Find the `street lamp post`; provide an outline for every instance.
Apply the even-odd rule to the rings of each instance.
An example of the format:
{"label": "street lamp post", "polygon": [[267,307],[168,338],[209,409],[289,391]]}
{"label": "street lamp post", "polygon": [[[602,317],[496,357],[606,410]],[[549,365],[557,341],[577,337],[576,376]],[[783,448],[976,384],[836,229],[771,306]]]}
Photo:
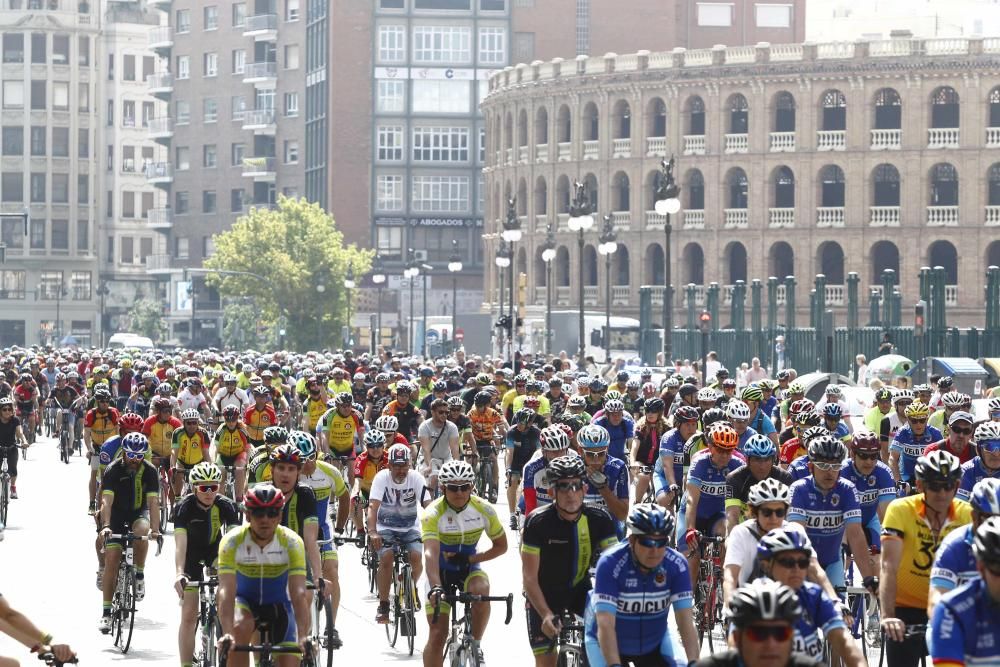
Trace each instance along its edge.
{"label": "street lamp post", "polygon": [[513,315],[512,310],[506,320],[503,311],[503,306],[504,302],[503,293],[503,270],[511,266],[512,260],[512,254],[509,245],[506,241],[501,240],[495,258],[495,263],[498,268],[498,282],[500,285],[500,316],[497,325],[500,330],[500,341],[499,350],[501,357],[504,349],[504,342],[503,338],[505,330],[509,330],[508,323],[508,318]]}
{"label": "street lamp post", "polygon": [[383,263],[380,256],[376,255],[374,259],[371,278],[373,283],[377,288],[377,321],[376,328],[375,343],[371,352],[373,356],[377,353],[377,348],[381,341],[382,307],[382,291],[387,279],[384,269]]}
{"label": "street lamp post", "polygon": [[662,177],[656,190],[654,208],[657,214],[665,216],[664,230],[665,234],[664,259],[664,314],[663,363],[665,367],[671,365],[672,351],[672,331],[673,297],[671,274],[672,258],[671,237],[672,229],[671,216],[679,212],[681,205],[679,198],[680,188],[676,183],[673,173],[676,160],[672,156],[669,161],[661,161],[661,171]]}
{"label": "street lamp post", "polygon": [[452,242],[453,252],[449,260],[448,269],[452,276],[452,348],[457,349],[457,343],[455,339],[455,334],[457,330],[457,279],[458,275],[463,269],[463,265],[461,257],[458,253],[458,240],[453,238]]}
{"label": "street lamp post", "polygon": [[[323,336],[322,331],[322,311],[321,309],[317,311],[316,324],[317,345],[320,350],[322,349],[322,340]],[[319,296],[318,301],[322,304],[326,287],[323,282],[319,282],[316,286],[316,290]]]}
{"label": "street lamp post", "polygon": [[105,332],[106,330],[106,305],[105,300],[110,291],[108,287],[108,282],[100,279],[98,288],[96,292],[100,299],[99,308],[100,306],[100,347],[104,349],[106,336]]}
{"label": "street lamp post", "polygon": [[600,244],[598,248],[599,253],[605,256],[606,270],[606,321],[604,337],[604,344],[606,356],[605,362],[611,364],[610,320],[611,314],[611,270],[612,256],[617,250],[616,236],[611,215],[605,215],[599,239]]}
{"label": "street lamp post", "polygon": [[513,336],[517,317],[515,303],[514,275],[516,270],[514,244],[522,239],[521,224],[516,212],[516,197],[510,196],[508,200],[507,211],[503,224],[502,238],[509,244],[512,263],[510,273],[510,302],[508,332],[508,356],[511,362],[511,368],[514,369]]}
{"label": "street lamp post", "polygon": [[346,338],[344,345],[345,350],[351,349],[352,345],[351,318],[351,291],[356,286],[352,263],[349,264],[343,283],[346,292],[347,302],[347,315]]}
{"label": "street lamp post", "polygon": [[549,222],[546,231],[546,240],[542,254],[542,258],[546,268],[546,320],[545,343],[544,349],[547,356],[551,354],[552,324],[551,320],[552,308],[552,267],[557,253],[555,247],[556,246],[555,237],[551,222]]}
{"label": "street lamp post", "polygon": [[585,365],[585,352],[586,348],[585,335],[584,292],[584,269],[583,265],[584,233],[593,227],[594,220],[591,214],[591,208],[584,183],[578,181],[574,183],[574,198],[570,206],[568,225],[570,230],[578,233],[578,245],[579,283],[578,287],[579,307],[579,353],[578,368],[582,370]]}
{"label": "street lamp post", "polygon": [[407,333],[407,345],[411,354],[415,353],[414,340],[414,279],[419,275],[419,271],[418,265],[413,258],[414,252],[413,248],[408,248],[407,254],[408,260],[403,275],[408,280],[409,286],[409,319]]}
{"label": "street lamp post", "polygon": [[430,271],[434,268],[427,264],[419,264],[418,271],[422,269],[424,273],[421,280],[422,284],[422,329],[423,333],[421,347],[423,357],[428,357],[427,336],[428,331],[427,316],[427,287]]}

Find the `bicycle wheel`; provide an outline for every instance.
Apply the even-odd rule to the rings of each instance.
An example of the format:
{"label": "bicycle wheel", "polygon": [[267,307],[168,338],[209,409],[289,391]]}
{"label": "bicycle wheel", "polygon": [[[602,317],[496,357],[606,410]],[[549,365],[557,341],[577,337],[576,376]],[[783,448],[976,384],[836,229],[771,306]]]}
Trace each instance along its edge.
{"label": "bicycle wheel", "polygon": [[693,607],[694,624],[697,633],[699,650],[703,644],[706,624],[704,616],[705,600],[705,586],[703,580],[697,584],[695,591],[695,601]]}
{"label": "bicycle wheel", "polygon": [[404,620],[404,624],[406,631],[408,655],[412,656],[414,652],[416,629],[416,592],[411,570],[408,566],[404,571],[403,582],[403,599],[405,603],[402,607],[402,612]]}
{"label": "bicycle wheel", "polygon": [[60,457],[61,461],[67,464],[69,463],[70,450],[68,433],[64,432],[60,434]]}
{"label": "bicycle wheel", "polygon": [[127,572],[123,590],[123,598],[122,637],[121,650],[124,655],[129,651],[134,625],[136,606],[136,587],[134,570],[130,568]]}
{"label": "bicycle wheel", "polygon": [[314,658],[317,665],[326,665],[326,667],[332,667],[333,663],[333,630],[334,630],[332,605],[330,599],[323,595],[322,600],[320,613],[317,614],[318,618],[315,622],[318,628],[320,641],[320,646]]}
{"label": "bicycle wheel", "polygon": [[2,488],[0,488],[0,523],[4,523],[5,527],[8,523],[8,515],[10,496],[9,497],[10,487],[10,479],[5,472],[2,482]]}
{"label": "bicycle wheel", "polygon": [[376,590],[377,578],[377,572],[379,560],[378,555],[367,543],[365,549],[367,556],[367,571],[369,583],[369,590],[370,594],[374,594]]}
{"label": "bicycle wheel", "polygon": [[484,479],[483,485],[486,492],[485,498],[491,503],[496,502],[497,490],[493,484],[493,465],[491,460],[487,459],[482,466],[482,472]]}
{"label": "bicycle wheel", "polygon": [[400,630],[400,624],[406,622],[401,620],[404,612],[404,591],[400,583],[400,574],[394,570],[392,576],[392,586],[390,606],[389,620],[385,627],[386,636],[390,646],[394,648],[397,642]]}
{"label": "bicycle wheel", "polygon": [[160,530],[165,532],[170,512],[170,504],[168,487],[163,478],[161,476],[160,483],[159,505],[160,525]]}
{"label": "bicycle wheel", "polygon": [[710,653],[714,653],[715,614],[717,591],[716,592],[715,577],[711,574],[706,584],[706,592],[707,592],[704,609],[705,633],[707,636]]}

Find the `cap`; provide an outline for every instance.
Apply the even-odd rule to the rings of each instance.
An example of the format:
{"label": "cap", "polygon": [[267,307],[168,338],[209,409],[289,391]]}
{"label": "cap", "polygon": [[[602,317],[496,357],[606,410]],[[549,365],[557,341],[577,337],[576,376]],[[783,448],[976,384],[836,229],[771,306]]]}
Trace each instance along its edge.
{"label": "cap", "polygon": [[971,426],[975,421],[974,416],[965,411],[955,411],[950,417],[948,421],[948,425],[950,426],[954,424],[958,421],[967,421]]}

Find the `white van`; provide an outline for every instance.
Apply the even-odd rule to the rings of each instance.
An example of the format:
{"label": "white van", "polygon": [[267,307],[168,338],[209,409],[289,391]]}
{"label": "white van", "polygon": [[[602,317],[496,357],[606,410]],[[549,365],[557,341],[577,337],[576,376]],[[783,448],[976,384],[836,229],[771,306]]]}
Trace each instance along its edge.
{"label": "white van", "polygon": [[154,344],[150,338],[131,333],[116,333],[111,336],[108,342],[108,349],[129,348],[138,348],[144,350],[150,350],[154,348]]}

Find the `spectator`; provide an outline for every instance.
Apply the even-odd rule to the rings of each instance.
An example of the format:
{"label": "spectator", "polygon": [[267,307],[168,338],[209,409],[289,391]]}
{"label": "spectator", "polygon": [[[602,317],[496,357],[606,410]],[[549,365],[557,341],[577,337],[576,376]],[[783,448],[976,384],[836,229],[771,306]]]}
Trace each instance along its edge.
{"label": "spectator", "polygon": [[857,367],[856,381],[858,385],[864,384],[868,369],[866,356],[863,354],[858,354],[855,359]]}
{"label": "spectator", "polygon": [[768,378],[768,374],[767,369],[763,368],[758,357],[754,357],[751,362],[751,366],[746,372],[745,380],[747,384],[760,381],[760,380]]}

